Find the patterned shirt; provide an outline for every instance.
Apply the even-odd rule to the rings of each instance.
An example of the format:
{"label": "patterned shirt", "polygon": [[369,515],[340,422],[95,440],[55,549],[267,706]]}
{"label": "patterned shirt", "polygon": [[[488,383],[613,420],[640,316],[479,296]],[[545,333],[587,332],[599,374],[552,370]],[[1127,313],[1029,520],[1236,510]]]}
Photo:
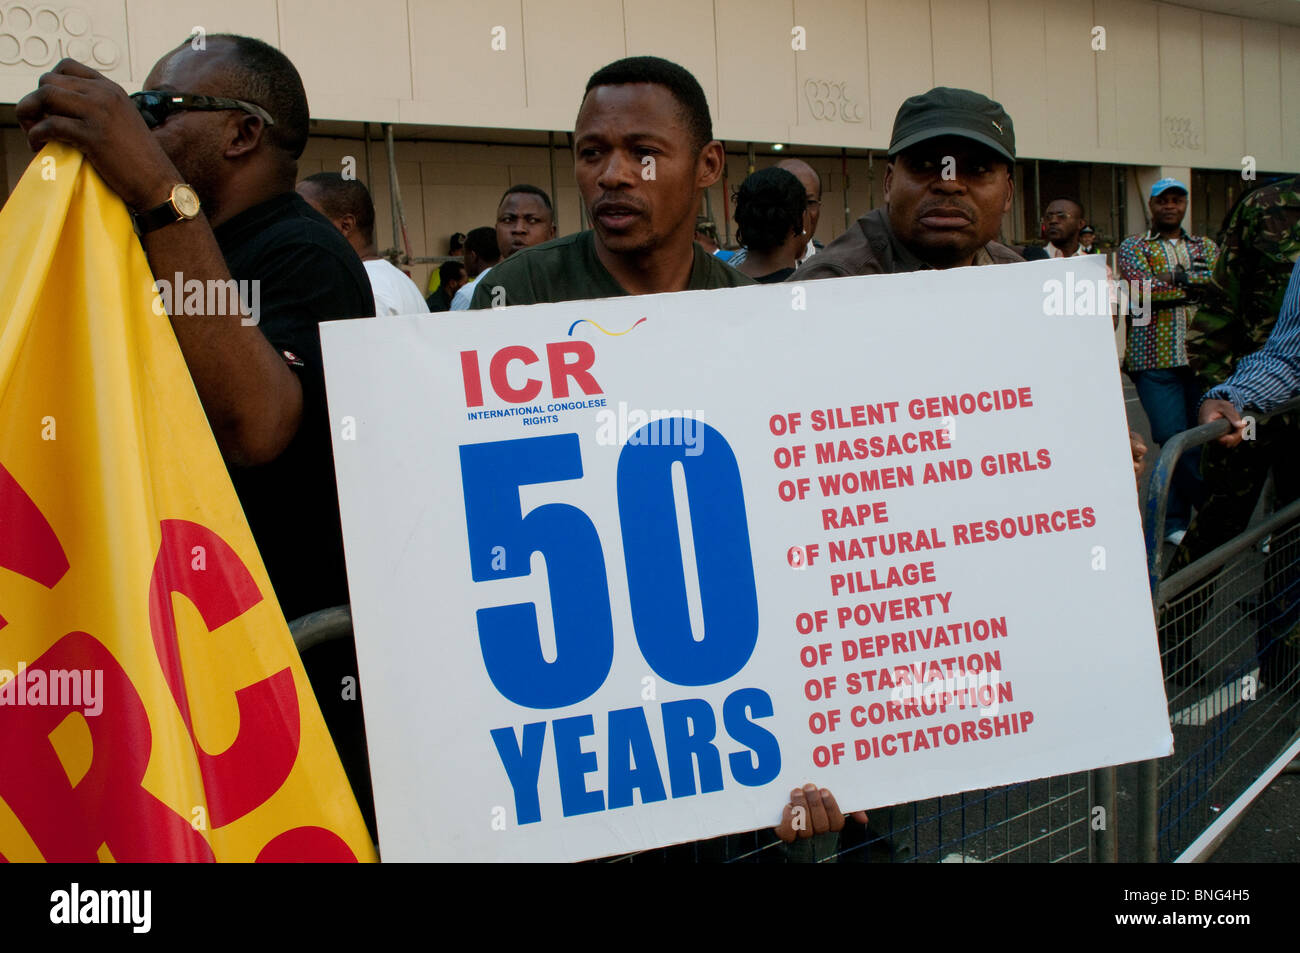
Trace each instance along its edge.
{"label": "patterned shirt", "polygon": [[1154,230],[1143,236],[1133,236],[1124,240],[1117,254],[1122,279],[1150,282],[1151,318],[1147,325],[1131,324],[1128,330],[1125,360],[1125,370],[1140,371],[1184,366],[1188,364],[1186,334],[1188,320],[1196,315],[1196,306],[1188,302],[1185,288],[1176,283],[1156,279],[1157,275],[1172,276],[1181,269],[1185,273],[1188,285],[1208,285],[1218,258],[1218,247],[1207,237],[1189,235],[1183,230],[1177,240],[1164,240]]}
{"label": "patterned shirt", "polygon": [[1293,268],[1281,311],[1263,348],[1241,358],[1237,363],[1235,371],[1224,383],[1210,389],[1202,399],[1220,399],[1229,401],[1240,411],[1248,405],[1266,413],[1300,394],[1300,259]]}

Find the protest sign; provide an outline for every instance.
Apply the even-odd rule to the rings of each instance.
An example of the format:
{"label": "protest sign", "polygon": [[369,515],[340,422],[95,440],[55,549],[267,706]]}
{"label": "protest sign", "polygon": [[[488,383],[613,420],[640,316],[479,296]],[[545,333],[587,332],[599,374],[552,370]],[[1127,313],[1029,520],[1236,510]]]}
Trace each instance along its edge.
{"label": "protest sign", "polygon": [[775,825],[791,788],[810,780],[833,790],[846,811],[1165,755],[1171,747],[1102,261],[1076,260],[535,306],[461,315],[330,323],[322,328],[344,531],[382,850],[385,859],[582,859]]}

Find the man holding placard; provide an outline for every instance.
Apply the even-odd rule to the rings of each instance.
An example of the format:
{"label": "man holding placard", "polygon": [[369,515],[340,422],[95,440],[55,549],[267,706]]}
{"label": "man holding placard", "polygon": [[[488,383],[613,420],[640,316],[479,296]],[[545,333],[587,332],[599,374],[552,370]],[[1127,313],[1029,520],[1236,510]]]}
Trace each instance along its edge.
{"label": "man holding placard", "polygon": [[[1000,104],[972,90],[938,87],[905,101],[896,115],[884,180],[885,207],[868,213],[789,278],[790,282],[856,275],[891,274],[974,265],[1004,264],[1024,261],[1014,250],[997,241],[1003,215],[1012,207],[1015,142],[1013,121]],[[1139,474],[1147,448],[1139,434],[1128,431],[1135,472]]]}
{"label": "man holding placard", "polygon": [[885,208],[870,211],[793,276],[790,280],[917,271],[925,269],[1018,262],[1024,260],[1010,248],[997,242],[1002,217],[1011,206],[1014,187],[1011,173],[1015,152],[1014,128],[1002,105],[970,90],[939,87],[904,101],[895,119],[884,180]]}
{"label": "man holding placard", "polygon": [[752,285],[752,280],[695,246],[694,231],[701,193],[719,179],[725,159],[722,144],[713,138],[707,101],[696,79],[680,66],[653,56],[622,59],[596,72],[590,79],[575,125],[575,176],[593,228],[519,252],[493,270],[491,281],[476,290],[472,308]]}
{"label": "man holding placard", "polygon": [[[707,101],[697,80],[686,69],[660,58],[645,56],[619,60],[594,73],[589,82],[575,125],[575,174],[593,229],[523,250],[494,268],[491,282],[476,289],[472,308],[690,290],[705,290],[753,284],[752,279],[703,251],[693,239],[701,192],[718,181],[725,158],[721,143],[714,139]],[[831,792],[810,784],[792,791],[777,834],[785,841],[843,829],[844,821]],[[854,819],[865,825],[866,814],[856,811]]]}

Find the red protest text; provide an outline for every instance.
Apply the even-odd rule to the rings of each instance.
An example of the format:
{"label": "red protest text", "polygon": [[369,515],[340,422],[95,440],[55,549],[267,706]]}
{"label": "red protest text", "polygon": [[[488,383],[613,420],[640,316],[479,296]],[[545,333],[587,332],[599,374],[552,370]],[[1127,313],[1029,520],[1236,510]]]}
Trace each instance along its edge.
{"label": "red protest text", "polygon": [[[584,395],[603,394],[603,390],[590,371],[595,361],[595,351],[590,342],[573,340],[546,344],[546,375],[549,380],[551,396],[556,399],[569,398],[571,380]],[[509,403],[527,403],[537,398],[544,387],[543,380],[529,375],[518,388],[509,383],[509,370],[512,364],[518,363],[529,369],[542,361],[531,348],[521,345],[501,347],[488,361],[489,386],[498,398]],[[479,351],[460,351],[466,406],[471,408],[484,406],[483,386]]]}

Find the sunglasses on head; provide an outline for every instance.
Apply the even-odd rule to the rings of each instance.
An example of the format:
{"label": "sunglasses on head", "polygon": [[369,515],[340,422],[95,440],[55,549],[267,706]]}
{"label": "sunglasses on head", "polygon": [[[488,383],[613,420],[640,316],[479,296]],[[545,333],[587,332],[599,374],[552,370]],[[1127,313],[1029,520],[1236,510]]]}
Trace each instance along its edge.
{"label": "sunglasses on head", "polygon": [[274,120],[266,110],[255,104],[235,99],[203,95],[174,93],[161,91],[142,91],[131,94],[130,98],[139,110],[147,125],[151,129],[163,124],[170,115],[177,112],[194,110],[207,111],[240,110],[258,117],[267,125],[275,125]]}

